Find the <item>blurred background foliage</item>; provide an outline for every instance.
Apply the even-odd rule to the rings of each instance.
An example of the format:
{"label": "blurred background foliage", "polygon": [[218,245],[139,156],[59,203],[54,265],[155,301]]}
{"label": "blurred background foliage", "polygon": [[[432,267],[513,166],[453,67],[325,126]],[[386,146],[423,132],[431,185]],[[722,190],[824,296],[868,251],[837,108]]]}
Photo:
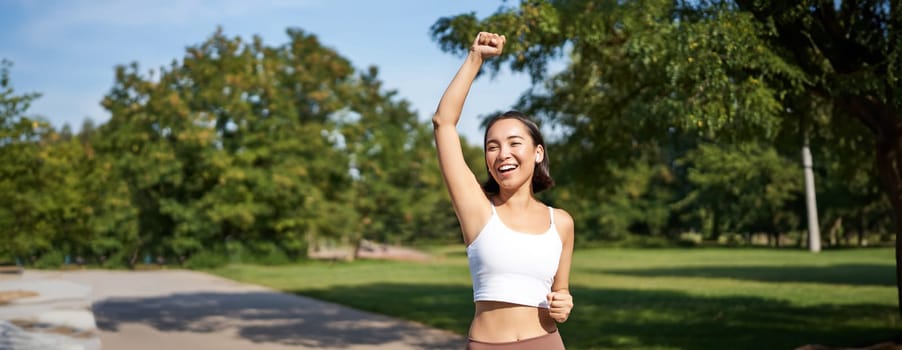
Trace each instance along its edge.
{"label": "blurred background foliage", "polygon": [[[737,245],[804,246],[807,233],[800,149],[807,136],[814,154],[817,192],[824,243],[828,247],[884,244],[895,240],[894,220],[902,210],[902,126],[899,105],[899,7],[888,1],[702,1],[526,0],[508,3],[484,19],[467,13],[438,19],[430,30],[438,46],[452,54],[463,54],[477,31],[500,32],[509,37],[505,55],[484,67],[489,74],[503,68],[529,73],[533,80],[516,107],[535,117],[548,130],[553,130],[548,154],[558,186],[541,197],[550,204],[568,210],[577,221],[577,245]],[[17,92],[8,78],[12,63],[4,61],[0,73],[0,260],[52,267],[71,259],[110,267],[131,266],[149,261],[202,267],[238,261],[277,264],[301,259],[325,246],[353,246],[363,239],[405,245],[460,242],[459,229],[437,166],[430,124],[419,120],[403,97],[383,88],[376,66],[361,70],[309,33],[292,27],[283,45],[267,47],[260,38],[227,37],[219,30],[166,67],[145,72],[135,64],[116,66],[116,80],[102,102],[112,119],[97,126],[88,119],[75,134],[68,125],[55,129],[46,120],[28,114],[28,104],[40,94]],[[481,140],[465,140],[465,155],[478,177],[485,178]],[[565,62],[562,69],[549,69],[556,62]]]}

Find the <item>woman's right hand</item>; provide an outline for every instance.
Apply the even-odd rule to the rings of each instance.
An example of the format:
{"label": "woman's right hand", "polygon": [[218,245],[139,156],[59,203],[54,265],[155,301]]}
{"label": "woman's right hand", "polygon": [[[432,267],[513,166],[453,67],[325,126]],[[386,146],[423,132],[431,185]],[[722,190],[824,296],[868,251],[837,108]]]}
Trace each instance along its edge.
{"label": "woman's right hand", "polygon": [[471,52],[479,54],[482,59],[485,59],[498,56],[502,53],[506,38],[504,35],[499,35],[494,33],[480,32],[475,39],[470,49]]}

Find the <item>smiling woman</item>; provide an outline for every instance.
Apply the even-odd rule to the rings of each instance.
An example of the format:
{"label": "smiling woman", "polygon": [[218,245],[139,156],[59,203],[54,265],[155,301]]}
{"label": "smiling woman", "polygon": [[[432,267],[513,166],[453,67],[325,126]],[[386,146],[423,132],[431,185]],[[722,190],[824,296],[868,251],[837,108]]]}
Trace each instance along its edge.
{"label": "smiling woman", "polygon": [[[524,142],[532,142],[542,153],[536,156],[536,166],[532,176],[532,193],[538,193],[554,186],[554,181],[551,176],[548,156],[545,147],[545,143],[538,126],[525,115],[517,111],[509,111],[503,114],[493,117],[487,124],[484,140],[486,152],[487,170],[490,175],[493,171],[489,159],[490,153],[496,160],[504,138],[508,139],[517,150],[525,150],[523,146]],[[483,189],[486,193],[497,194],[500,190],[499,185],[494,176],[490,176],[483,185]],[[498,169],[503,174],[518,168],[516,164],[509,164]],[[490,140],[489,135],[489,130],[494,130],[500,135],[494,135]],[[498,129],[492,127],[501,122]]]}
{"label": "smiling woman", "polygon": [[485,59],[497,56],[502,52],[506,37],[484,32],[477,35],[463,64],[443,95],[433,119],[436,143],[442,173],[463,233],[473,285],[475,315],[469,330],[468,349],[563,349],[564,345],[555,322],[566,322],[574,303],[568,289],[573,242],[573,220],[567,212],[547,206],[535,198],[535,193],[552,187],[554,183],[550,175],[544,140],[535,124],[521,113],[512,111],[497,116],[489,122],[484,138],[485,160],[489,178],[482,187],[465,162],[457,129],[463,105],[473,81]]}

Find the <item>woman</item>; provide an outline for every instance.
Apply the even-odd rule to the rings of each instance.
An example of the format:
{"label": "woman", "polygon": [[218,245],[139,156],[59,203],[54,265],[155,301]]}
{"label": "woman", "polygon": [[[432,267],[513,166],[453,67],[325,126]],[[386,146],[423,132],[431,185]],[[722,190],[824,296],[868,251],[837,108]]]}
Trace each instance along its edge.
{"label": "woman", "polygon": [[482,187],[465,163],[456,126],[467,94],[484,60],[501,54],[506,39],[502,35],[482,32],[478,34],[464,62],[443,95],[433,120],[436,143],[441,169],[459,221],[467,251],[474,288],[475,315],[469,330],[467,349],[564,349],[563,344],[555,323],[565,323],[574,304],[568,289],[573,242],[573,220],[566,211],[545,206],[533,195],[554,185],[549,173],[545,145],[536,125],[518,112],[509,112],[493,118],[488,124],[485,135],[485,160],[490,177]]}

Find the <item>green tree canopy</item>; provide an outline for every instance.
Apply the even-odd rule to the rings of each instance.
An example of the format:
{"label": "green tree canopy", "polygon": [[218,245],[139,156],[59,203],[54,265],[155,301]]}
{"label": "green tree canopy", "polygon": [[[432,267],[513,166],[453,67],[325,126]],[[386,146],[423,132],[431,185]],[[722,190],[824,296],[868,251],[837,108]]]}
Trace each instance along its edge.
{"label": "green tree canopy", "polygon": [[204,43],[187,48],[186,57],[149,76],[143,76],[136,65],[117,67],[116,83],[103,102],[113,118],[100,128],[99,151],[110,156],[114,171],[128,188],[129,200],[138,214],[130,219],[138,234],[130,237],[133,264],[139,251],[186,256],[223,248],[233,257],[245,251],[279,260],[303,255],[311,242],[334,240],[409,238],[423,232],[438,231],[446,236],[452,215],[442,196],[434,158],[424,156],[431,148],[428,131],[404,101],[397,99],[393,91],[384,91],[374,68],[357,76],[350,62],[300,29],[288,29],[289,43],[271,48],[255,37],[249,43],[240,38],[229,38],[218,31]]}
{"label": "green tree canopy", "polygon": [[[507,53],[489,69],[496,70],[506,63],[514,70],[528,72],[536,83],[520,102],[524,109],[567,130],[563,151],[589,174],[611,173],[614,165],[628,164],[636,148],[665,139],[669,128],[722,143],[761,141],[783,146],[800,143],[805,133],[829,152],[855,157],[876,156],[881,181],[894,209],[896,222],[897,266],[902,265],[902,162],[902,116],[900,110],[902,91],[899,84],[902,14],[898,2],[884,0],[868,1],[701,1],[525,0],[479,20],[473,13],[439,19],[432,27],[433,36],[445,51],[458,52],[466,50],[473,34],[482,29],[508,35]],[[561,72],[549,73],[548,63],[566,54],[568,64]],[[902,292],[902,270],[897,269],[897,278]],[[862,163],[852,162],[846,166],[855,167]]]}

